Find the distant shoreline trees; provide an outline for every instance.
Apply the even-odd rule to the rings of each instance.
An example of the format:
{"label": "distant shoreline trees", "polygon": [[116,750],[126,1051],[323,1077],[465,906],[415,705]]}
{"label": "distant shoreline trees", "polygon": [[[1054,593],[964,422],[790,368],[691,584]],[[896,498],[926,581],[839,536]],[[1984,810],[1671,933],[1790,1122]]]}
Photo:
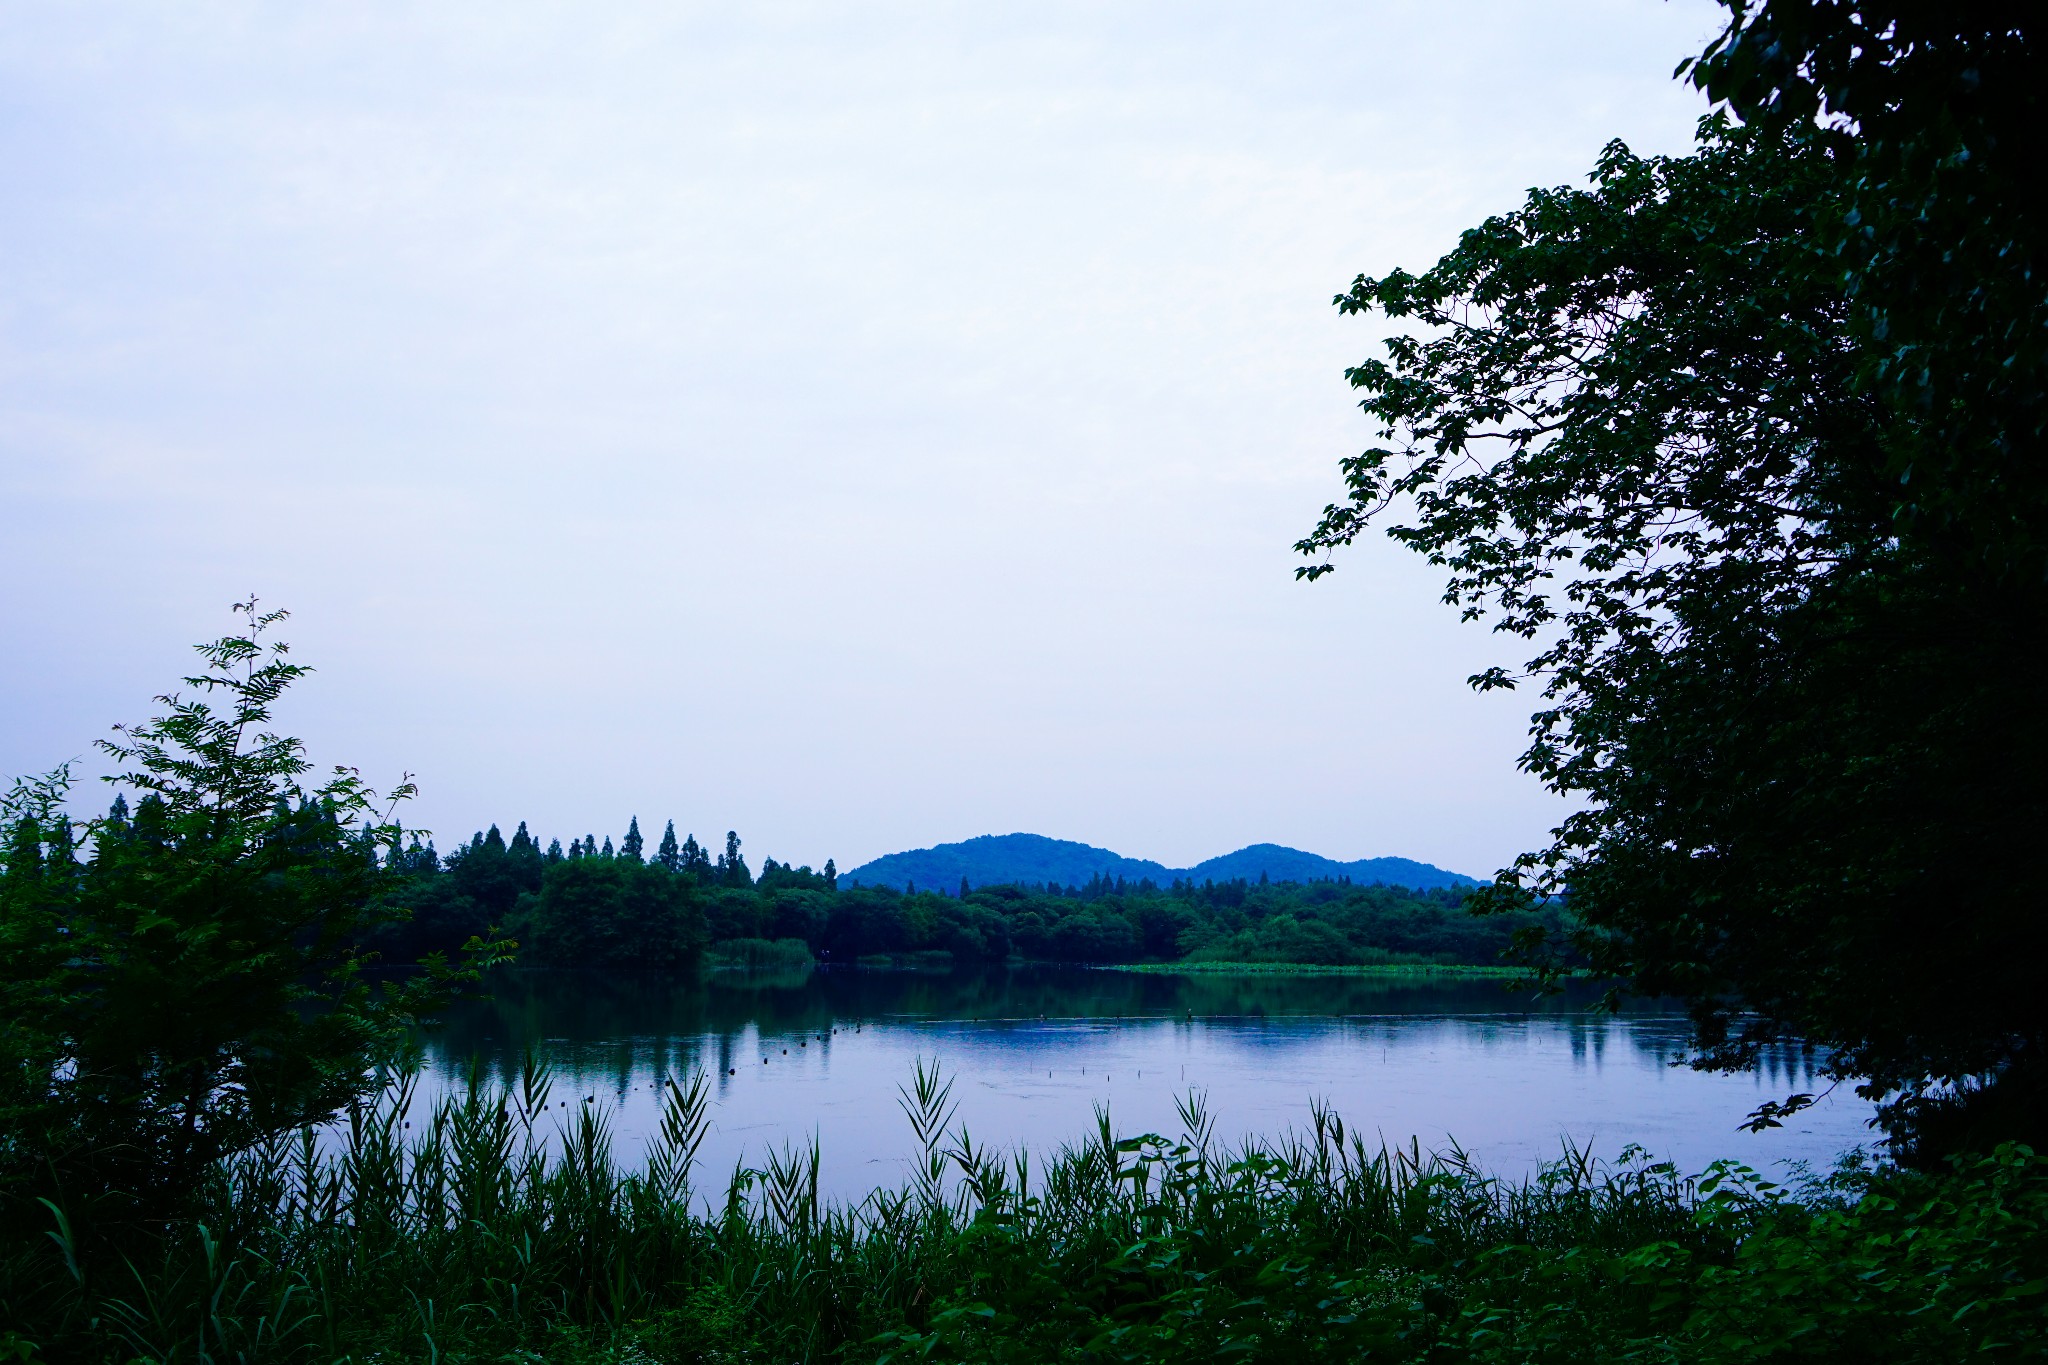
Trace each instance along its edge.
{"label": "distant shoreline trees", "polygon": [[388,864],[404,920],[386,929],[378,945],[392,960],[407,960],[495,927],[520,942],[527,965],[676,970],[715,943],[799,940],[824,961],[849,961],[881,955],[942,954],[962,963],[1018,958],[1075,963],[1230,961],[1349,965],[1399,961],[1478,964],[1497,962],[1517,928],[1557,927],[1556,911],[1530,913],[1515,921],[1480,920],[1464,912],[1465,891],[1353,884],[1347,879],[1302,883],[1133,880],[1099,874],[1077,884],[971,886],[963,877],[958,893],[841,884],[833,861],[821,872],[764,858],[758,877],[747,866],[738,834],[730,831],[714,864],[690,835],[677,842],[671,821],[653,860],[641,861],[637,816],[613,852],[590,835],[543,850],[522,821],[508,842],[495,824],[443,858],[424,840],[413,839]]}

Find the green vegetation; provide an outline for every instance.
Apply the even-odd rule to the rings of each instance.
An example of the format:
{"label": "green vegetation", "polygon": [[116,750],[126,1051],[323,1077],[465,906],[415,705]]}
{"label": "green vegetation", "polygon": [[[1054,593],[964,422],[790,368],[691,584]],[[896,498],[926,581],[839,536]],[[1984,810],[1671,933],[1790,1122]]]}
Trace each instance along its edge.
{"label": "green vegetation", "polygon": [[707,961],[712,967],[752,970],[770,970],[811,967],[816,962],[807,944],[802,939],[780,939],[738,938],[718,942],[707,955]]}
{"label": "green vegetation", "polygon": [[618,846],[589,835],[544,849],[522,821],[509,842],[495,825],[442,859],[425,839],[412,839],[390,862],[392,902],[406,913],[372,940],[388,959],[406,961],[500,932],[519,942],[526,962],[547,966],[676,969],[707,946],[715,963],[762,958],[764,941],[799,946],[819,960],[887,964],[999,962],[1010,958],[1094,964],[1186,961],[1333,966],[1497,964],[1517,931],[1563,927],[1556,907],[1480,920],[1464,912],[1464,890],[1353,885],[1343,880],[1297,883],[1129,880],[1096,875],[1079,884],[900,891],[890,886],[842,886],[830,862],[822,873],[765,860],[758,878],[748,869],[737,833],[727,832],[723,855],[710,861],[691,835],[678,843],[671,822],[656,858],[642,862],[636,820]]}
{"label": "green vegetation", "polygon": [[[1413,515],[1392,533],[1450,571],[1449,600],[1532,643],[1525,671],[1487,670],[1480,687],[1543,686],[1525,767],[1582,803],[1554,839],[1479,894],[1480,922],[1449,896],[1333,883],[993,887],[947,895],[837,887],[834,868],[747,867],[732,833],[715,861],[692,837],[550,844],[488,832],[447,860],[401,831],[352,769],[313,785],[299,743],[269,732],[271,705],[300,674],[254,608],[158,718],[105,745],[138,803],[80,823],[67,814],[69,770],[15,785],[0,817],[0,1361],[991,1361],[2006,1361],[2046,1356],[2048,1168],[2020,1141],[2048,1131],[2048,931],[2027,851],[2047,818],[2048,729],[2032,650],[2048,624],[2048,272],[2043,269],[2041,68],[2027,10],[1763,1],[1689,69],[1726,104],[1685,159],[1607,150],[1587,191],[1549,190],[1475,230],[1429,272],[1361,278],[1339,304],[1419,324],[1351,374],[1390,443],[1345,463],[1348,493],[1300,548],[1326,555],[1398,504]],[[1743,1067],[1774,1040],[1805,1038],[1881,1100],[1903,1168],[1857,1169],[1790,1191],[1726,1166],[1695,1182],[1641,1161],[1602,1171],[1574,1155],[1518,1186],[1491,1181],[1460,1158],[1370,1149],[1325,1111],[1308,1134],[1225,1152],[1193,1099],[1180,1138],[1097,1136],[1039,1162],[977,1146],[951,1126],[947,1086],[921,1068],[904,1097],[916,1142],[911,1184],[842,1209],[818,1201],[818,1149],[785,1152],[703,1199],[690,1181],[705,1117],[701,1079],[676,1085],[646,1169],[620,1170],[602,1113],[553,1099],[547,1070],[416,1113],[408,1073],[384,1071],[412,1028],[509,950],[492,926],[516,929],[536,962],[603,967],[824,958],[1412,967],[1487,960],[1504,940],[1543,972],[1591,971],[1692,1002],[1702,1066]],[[1132,976],[1104,995],[1256,989]],[[369,955],[420,968],[372,989]],[[1808,1098],[1796,1095],[1753,1116],[1771,1125]]]}
{"label": "green vegetation", "polygon": [[1887,1126],[1917,1160],[2014,1136],[2048,1140],[2048,1007],[2037,976],[2048,940],[2030,848],[2048,816],[2048,726],[2033,649],[2048,621],[2048,270],[2038,160],[2044,68],[2022,9],[1771,2],[1733,7],[1737,22],[1693,72],[1729,104],[1702,122],[1692,156],[1641,158],[1615,143],[1584,188],[1533,191],[1522,210],[1483,222],[1427,272],[1360,276],[1339,307],[1413,326],[1349,373],[1384,444],[1344,462],[1347,496],[1298,547],[1319,562],[1390,515],[1390,534],[1448,570],[1446,600],[1526,643],[1526,663],[1482,671],[1476,687],[1541,689],[1523,766],[1581,808],[1475,902],[1505,912],[1569,897],[1570,929],[1522,934],[1522,955],[1538,968],[1577,967],[1692,1005],[1700,1066],[1742,1069],[1771,1041],[1798,1037],[1824,1050],[1828,1074],[1887,1101]]}
{"label": "green vegetation", "polygon": [[2034,1232],[2048,1213],[2048,1165],[2016,1148],[1940,1177],[1852,1171],[1795,1197],[1746,1170],[1723,1166],[1696,1183],[1640,1159],[1601,1169],[1574,1152],[1519,1185],[1492,1181],[1461,1158],[1370,1147],[1325,1110],[1306,1134],[1226,1151],[1197,1099],[1183,1105],[1181,1135],[1118,1138],[1105,1115],[1092,1139],[1038,1161],[978,1147],[950,1124],[950,1084],[921,1068],[902,1095],[912,1131],[912,1179],[845,1209],[819,1203],[817,1147],[788,1151],[705,1192],[691,1182],[706,1119],[702,1077],[670,1086],[662,1133],[645,1168],[627,1175],[612,1161],[607,1117],[587,1104],[559,1105],[545,1066],[532,1062],[506,1091],[478,1084],[425,1112],[411,1105],[409,1076],[350,1115],[339,1144],[281,1136],[228,1163],[196,1192],[193,1214],[121,1263],[93,1259],[58,1209],[43,1219],[55,1237],[0,1264],[0,1303],[18,1355],[33,1343],[45,1359],[625,1361],[1260,1361],[1908,1360],[2032,1358],[2048,1347],[2038,1307],[2048,1256]]}
{"label": "green vegetation", "polygon": [[1439,964],[1423,963],[1325,964],[1283,962],[1242,962],[1199,959],[1157,964],[1129,964],[1114,966],[1108,969],[1147,973],[1260,975],[1353,975],[1383,977],[1416,977],[1447,976],[1484,979],[1521,979],[1527,976],[1525,969],[1495,965]]}
{"label": "green vegetation", "polygon": [[243,631],[199,647],[206,668],[185,681],[190,695],[162,697],[167,713],[100,746],[123,768],[119,781],[142,798],[131,813],[123,799],[102,819],[76,826],[63,809],[69,770],[17,785],[0,800],[6,838],[0,896],[0,1196],[14,1219],[38,1197],[65,1191],[71,1227],[79,1231],[151,1224],[182,1211],[183,1197],[222,1160],[358,1102],[372,1092],[371,1065],[502,949],[479,938],[466,944],[470,965],[455,970],[437,953],[406,981],[372,989],[361,976],[360,943],[391,918],[375,850],[394,835],[369,788],[348,768],[311,787],[301,744],[268,731],[272,703],[307,670],[262,637],[284,614],[259,614],[250,601]]}

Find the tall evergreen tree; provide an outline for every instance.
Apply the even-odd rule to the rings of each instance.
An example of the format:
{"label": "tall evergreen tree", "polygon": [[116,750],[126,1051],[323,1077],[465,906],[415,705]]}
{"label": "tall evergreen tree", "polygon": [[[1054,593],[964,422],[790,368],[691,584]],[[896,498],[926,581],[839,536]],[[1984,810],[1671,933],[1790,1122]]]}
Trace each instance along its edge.
{"label": "tall evergreen tree", "polygon": [[753,879],[740,852],[741,842],[735,831],[728,831],[724,851],[717,864],[718,880],[724,885],[744,888],[752,885]]}
{"label": "tall evergreen tree", "polygon": [[834,860],[828,858],[824,866],[823,873],[828,888],[837,890],[837,870]]}
{"label": "tall evergreen tree", "polygon": [[673,873],[681,870],[681,853],[675,834],[672,819],[667,824],[654,861],[658,865]]}
{"label": "tall evergreen tree", "polygon": [[630,818],[629,828],[622,841],[619,855],[629,862],[638,863],[643,861],[644,840],[638,826],[637,815]]}
{"label": "tall evergreen tree", "polygon": [[558,837],[551,839],[545,858],[546,862],[551,865],[564,861],[566,856]]}
{"label": "tall evergreen tree", "polygon": [[681,862],[682,870],[696,875],[702,880],[708,880],[713,870],[712,862],[706,850],[696,842],[693,833],[686,837],[681,850]]}
{"label": "tall evergreen tree", "polygon": [[615,851],[610,837],[608,834],[603,843],[601,852],[598,856],[607,859],[611,859],[615,857]]}

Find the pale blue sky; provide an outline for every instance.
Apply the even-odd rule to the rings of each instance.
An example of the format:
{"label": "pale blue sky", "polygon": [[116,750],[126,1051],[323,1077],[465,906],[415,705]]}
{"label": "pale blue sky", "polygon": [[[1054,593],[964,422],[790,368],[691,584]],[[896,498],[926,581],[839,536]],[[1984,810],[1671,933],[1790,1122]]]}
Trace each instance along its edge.
{"label": "pale blue sky", "polygon": [[1529,699],[1468,694],[1464,676],[1514,648],[1454,619],[1428,566],[1378,542],[1314,587],[1293,582],[1290,547],[1337,491],[1336,461],[1370,439],[1341,376],[1377,333],[1328,306],[1356,272],[1423,266],[1530,185],[1580,181],[1607,139],[1680,152],[1704,104],[1668,75],[1718,24],[1706,0],[1298,4],[346,4],[9,5],[0,15],[0,773],[82,755],[112,721],[139,718],[248,591],[295,611],[289,637],[318,669],[283,717],[321,759],[423,784],[413,816],[448,842],[493,819],[566,835],[675,820],[704,839],[737,827],[752,855],[849,866],[895,849],[1014,829],[1085,840],[1179,866],[1261,839],[1346,858],[1401,854],[1480,874],[1541,839],[1559,808],[1514,768]]}

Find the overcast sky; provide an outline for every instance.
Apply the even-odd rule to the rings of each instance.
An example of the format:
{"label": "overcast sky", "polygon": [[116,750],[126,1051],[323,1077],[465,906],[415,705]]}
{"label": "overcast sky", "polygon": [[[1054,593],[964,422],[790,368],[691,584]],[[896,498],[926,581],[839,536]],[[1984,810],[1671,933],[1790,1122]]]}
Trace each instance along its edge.
{"label": "overcast sky", "polygon": [[287,638],[317,668],[280,717],[319,759],[422,783],[411,819],[450,843],[491,820],[566,836],[675,821],[707,842],[736,827],[750,855],[822,864],[992,832],[1039,831],[1181,866],[1259,840],[1350,858],[1399,854],[1482,874],[1541,840],[1561,808],[1514,767],[1532,698],[1471,695],[1463,678],[1518,651],[1442,607],[1429,566],[1377,540],[1315,586],[1294,582],[1292,546],[1339,490],[1336,461],[1371,441],[1342,375],[1379,333],[1329,306],[1356,273],[1424,266],[1531,185],[1581,182],[1605,141],[1680,152],[1704,103],[1669,74],[1717,28],[1707,0],[1456,0],[1323,3],[267,4],[7,5],[0,27],[0,773],[26,773],[84,753],[112,721],[141,719],[249,591],[294,613]]}

